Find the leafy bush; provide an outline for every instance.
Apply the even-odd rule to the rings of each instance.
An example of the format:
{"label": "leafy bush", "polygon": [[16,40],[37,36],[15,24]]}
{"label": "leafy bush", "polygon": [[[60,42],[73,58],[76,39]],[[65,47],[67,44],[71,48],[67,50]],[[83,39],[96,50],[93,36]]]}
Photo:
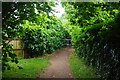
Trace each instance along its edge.
{"label": "leafy bush", "polygon": [[[63,40],[66,36],[65,37],[66,33],[66,32],[62,26],[62,23],[58,20],[57,19],[57,18],[53,16],[49,16],[49,19],[48,16],[44,14],[39,14],[41,15],[37,16],[38,21],[37,19],[35,22],[25,21],[24,22],[23,26],[24,30],[22,38],[23,43],[25,44],[25,48],[26,48],[28,55],[29,53],[31,57],[34,57],[35,55],[39,56],[37,55],[42,55],[46,53],[50,53],[57,49],[58,49],[64,46],[65,41]],[[40,16],[43,15],[47,17]]]}

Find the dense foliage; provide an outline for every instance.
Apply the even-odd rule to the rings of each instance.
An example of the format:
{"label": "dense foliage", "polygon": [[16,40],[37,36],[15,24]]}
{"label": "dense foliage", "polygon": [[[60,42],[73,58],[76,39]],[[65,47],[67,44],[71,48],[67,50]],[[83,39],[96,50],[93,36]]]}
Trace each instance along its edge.
{"label": "dense foliage", "polygon": [[[2,56],[3,54],[2,63],[2,71],[4,71],[6,69],[10,69],[10,67],[8,63],[10,61],[17,63],[18,63],[18,61],[15,55],[14,53],[13,55],[12,47],[13,46],[8,43],[13,39],[17,37],[18,39],[21,35],[22,29],[23,31],[21,24],[23,23],[23,19],[24,20],[34,21],[34,17],[38,14],[36,13],[39,13],[43,12],[47,14],[52,11],[52,8],[50,7],[54,6],[54,3],[40,2],[41,3],[31,2],[23,2],[25,3],[21,2],[5,2],[3,3],[2,4],[2,27],[3,25],[2,30],[2,46],[3,44],[2,51]],[[37,12],[36,11],[37,8]],[[9,41],[6,41],[7,40]]]}
{"label": "dense foliage", "polygon": [[42,13],[37,16],[36,17],[34,22],[26,21],[25,20],[23,26],[24,30],[22,38],[22,40],[25,45],[25,49],[27,49],[27,53],[28,53],[30,57],[41,55],[46,53],[50,53],[57,49],[61,49],[60,48],[65,46],[65,42],[64,39],[66,36],[66,32],[63,27],[61,22],[54,16],[49,16],[43,13]]}
{"label": "dense foliage", "polygon": [[118,67],[120,63],[119,57],[120,55],[120,27],[119,29],[120,21],[120,7],[119,5],[120,3],[110,3],[104,2],[100,3],[96,2],[87,3],[79,2],[71,2],[67,3],[63,3],[63,5],[66,9],[67,14],[67,18],[70,23],[71,26],[66,26],[69,28],[68,31],[70,34],[72,38],[72,44],[74,48],[76,53],[79,54],[80,57],[87,61],[87,64],[96,68],[101,76],[102,79],[107,79],[107,80],[111,79],[115,80],[119,80],[120,71],[120,67]]}
{"label": "dense foliage", "polygon": [[18,63],[17,59],[15,54],[13,54],[12,47],[9,43],[12,39],[21,37],[24,44],[25,44],[25,48],[30,57],[32,57],[44,54],[53,52],[55,50],[64,46],[64,40],[66,37],[70,38],[69,33],[71,35],[72,43],[76,53],[82,58],[87,61],[87,64],[96,68],[99,73],[101,76],[101,78],[109,80],[109,79],[118,80],[119,80],[120,70],[119,64],[120,64],[119,60],[120,52],[120,27],[119,29],[120,21],[120,3],[96,2],[85,3],[81,2],[66,2],[62,4],[65,8],[67,15],[67,19],[69,23],[67,24],[65,29],[68,30],[69,34],[65,31],[61,22],[61,21],[54,16],[50,16],[50,12],[52,15],[52,8],[50,7],[54,6],[54,3],[50,3],[44,2],[37,3],[33,2],[27,3],[15,2],[17,3],[11,2],[8,3],[3,3],[2,6],[2,15],[3,19],[2,24],[3,28],[2,29],[2,39],[3,37],[2,43],[3,47],[2,48],[3,55],[2,62],[2,67],[3,71],[6,69],[10,69],[10,67],[8,63],[10,61],[17,63]]}

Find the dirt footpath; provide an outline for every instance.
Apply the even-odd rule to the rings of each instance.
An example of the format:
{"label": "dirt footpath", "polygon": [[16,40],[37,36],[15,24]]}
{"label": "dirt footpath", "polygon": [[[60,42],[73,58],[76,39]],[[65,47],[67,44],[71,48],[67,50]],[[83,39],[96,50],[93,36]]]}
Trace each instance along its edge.
{"label": "dirt footpath", "polygon": [[55,51],[53,55],[51,57],[50,61],[51,65],[44,71],[42,75],[39,76],[39,78],[73,78],[73,74],[72,76],[69,64],[69,56],[73,51],[73,49],[68,47],[66,48],[64,48],[60,50]]}

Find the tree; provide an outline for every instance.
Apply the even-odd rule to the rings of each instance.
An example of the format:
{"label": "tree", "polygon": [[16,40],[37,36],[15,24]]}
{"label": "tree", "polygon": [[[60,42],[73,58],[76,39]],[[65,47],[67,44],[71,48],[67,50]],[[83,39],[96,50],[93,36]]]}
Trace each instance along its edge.
{"label": "tree", "polygon": [[[8,63],[10,61],[17,63],[18,63],[18,61],[15,54],[13,54],[12,47],[13,46],[9,44],[10,40],[16,38],[16,37],[20,37],[23,29],[22,28],[21,24],[23,23],[23,19],[24,20],[34,21],[35,16],[39,14],[36,13],[40,13],[43,12],[47,14],[52,11],[52,6],[54,6],[54,3],[42,2],[39,3],[35,2],[23,2],[25,3],[21,2],[3,2],[2,5],[2,27],[3,25],[2,30],[2,46],[3,44],[2,51],[3,56],[2,59],[2,67],[3,71],[6,69],[10,69],[10,67]],[[9,40],[8,42],[5,40]]]}

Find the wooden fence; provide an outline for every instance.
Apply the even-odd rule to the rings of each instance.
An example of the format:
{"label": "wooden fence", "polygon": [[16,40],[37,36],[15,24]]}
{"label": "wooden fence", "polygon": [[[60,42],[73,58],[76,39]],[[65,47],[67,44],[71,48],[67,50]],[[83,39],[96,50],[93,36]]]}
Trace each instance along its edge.
{"label": "wooden fence", "polygon": [[[24,50],[24,45],[20,39],[13,39],[15,40],[10,40],[10,42],[11,43],[8,43],[13,45],[13,52],[18,56],[16,57],[22,58],[26,57],[26,53],[27,55],[25,48]],[[65,44],[63,45],[67,46],[71,46],[71,39],[63,39],[65,40]],[[7,40],[5,41],[9,41],[9,40]]]}
{"label": "wooden fence", "polygon": [[19,39],[13,39],[15,40],[10,40],[10,43],[8,43],[13,45],[13,52],[18,56],[16,57],[24,58],[25,50],[24,51],[24,46],[21,40]]}

